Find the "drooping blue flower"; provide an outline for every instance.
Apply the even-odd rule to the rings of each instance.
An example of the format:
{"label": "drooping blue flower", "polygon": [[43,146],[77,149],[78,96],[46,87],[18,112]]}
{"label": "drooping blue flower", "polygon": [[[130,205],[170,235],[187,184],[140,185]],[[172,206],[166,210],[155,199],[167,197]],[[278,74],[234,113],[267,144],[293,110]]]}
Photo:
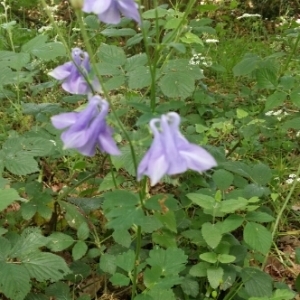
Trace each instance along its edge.
{"label": "drooping blue flower", "polygon": [[65,149],[70,148],[76,149],[82,154],[88,156],[93,156],[98,148],[103,152],[113,155],[119,155],[120,151],[117,147],[115,142],[112,137],[112,129],[106,124],[106,118],[109,108],[108,102],[99,96],[94,96],[89,99],[87,107],[83,110],[79,112],[75,112],[63,113],[52,117],[51,119],[52,123],[55,128],[64,130],[61,136]]}
{"label": "drooping blue flower", "polygon": [[205,171],[217,165],[215,159],[203,148],[187,141],[185,137],[180,132],[179,128],[180,120],[180,116],[174,112],[169,113],[158,118],[152,119],[150,122],[151,131],[153,132],[154,138],[151,146],[143,158],[138,167],[138,180],[141,180],[142,176],[146,175],[150,177],[151,183],[152,186],[159,182],[164,175],[174,175],[182,173],[189,169],[200,172]]}
{"label": "drooping blue flower", "polygon": [[121,14],[128,18],[132,19],[141,24],[140,14],[139,13],[137,4],[132,0],[84,0],[83,11],[88,13],[92,13],[96,14],[101,21],[105,23],[112,24],[118,24],[121,20]]}
{"label": "drooping blue flower", "polygon": [[101,90],[100,84],[96,78],[93,78],[89,85],[87,79],[91,70],[88,53],[83,51],[77,47],[72,50],[72,57],[73,61],[68,62],[62,65],[57,67],[48,74],[58,80],[62,80],[62,88],[66,91],[72,94],[87,94],[92,92],[92,88],[95,91],[100,92]]}

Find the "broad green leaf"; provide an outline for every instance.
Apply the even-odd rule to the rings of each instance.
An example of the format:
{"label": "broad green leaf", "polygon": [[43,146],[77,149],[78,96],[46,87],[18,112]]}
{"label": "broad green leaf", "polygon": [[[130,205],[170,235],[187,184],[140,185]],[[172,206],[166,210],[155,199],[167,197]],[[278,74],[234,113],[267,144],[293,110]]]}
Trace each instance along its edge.
{"label": "broad green leaf", "polygon": [[121,75],[117,76],[114,76],[111,78],[105,81],[104,84],[105,88],[109,91],[118,89],[119,88],[124,85],[126,80],[125,75]]}
{"label": "broad green leaf", "polygon": [[128,75],[129,76],[128,85],[130,89],[141,89],[147,87],[151,85],[151,76],[150,72],[149,67],[143,66],[138,66],[132,71],[128,72],[127,76]]}
{"label": "broad green leaf", "polygon": [[143,13],[142,16],[145,19],[150,19],[161,18],[168,14],[168,11],[166,9],[159,7],[157,7],[157,8],[149,10]]}
{"label": "broad green leaf", "polygon": [[300,88],[297,84],[297,87],[293,89],[291,93],[290,94],[290,99],[294,105],[297,105],[295,106],[300,107]]}
{"label": "broad green leaf", "polygon": [[220,267],[211,267],[207,269],[207,277],[211,287],[214,289],[217,289],[220,284],[222,283],[223,279],[224,270]]}
{"label": "broad green leaf", "polygon": [[126,55],[123,49],[119,47],[112,45],[108,45],[104,43],[102,43],[98,50],[98,56],[100,60],[108,64],[111,64],[115,66],[120,66],[125,64],[126,62]]}
{"label": "broad green leaf", "polygon": [[117,243],[127,248],[129,248],[131,244],[131,236],[128,230],[124,230],[120,229],[121,230],[115,230],[113,234],[112,235],[116,243]]}
{"label": "broad green leaf", "polygon": [[247,221],[258,222],[264,223],[265,222],[271,222],[275,220],[274,217],[267,213],[259,211],[251,211],[246,214],[245,218]]}
{"label": "broad green leaf", "polygon": [[40,46],[45,44],[48,39],[48,36],[46,35],[38,35],[23,45],[21,49],[23,53],[24,52],[31,53],[34,49],[38,49]]}
{"label": "broad green leaf", "polygon": [[88,249],[88,248],[87,244],[83,241],[79,241],[77,242],[76,242],[72,249],[72,256],[74,261],[81,259],[86,253]]}
{"label": "broad green leaf", "polygon": [[104,198],[103,197],[99,197],[97,198],[67,198],[67,201],[74,204],[87,214],[88,214],[92,211],[98,210],[98,209],[102,207],[104,200]]}
{"label": "broad green leaf", "polygon": [[270,69],[266,68],[260,68],[262,69],[258,69],[255,74],[256,76],[257,83],[257,87],[263,89],[275,89],[278,83],[277,81],[277,77],[274,71]]}
{"label": "broad green leaf", "polygon": [[244,284],[246,290],[249,295],[253,297],[270,297],[272,294],[272,278],[266,273],[258,269],[250,267],[246,267],[242,269],[241,274],[242,280]]}
{"label": "broad green leaf", "polygon": [[216,203],[215,199],[212,197],[202,194],[192,193],[190,193],[186,195],[194,204],[198,205],[203,208],[206,209],[213,209],[213,208]]}
{"label": "broad green leaf", "polygon": [[216,170],[212,176],[214,182],[219,189],[224,190],[228,189],[232,184],[234,177],[231,172],[221,169],[217,170]]}
{"label": "broad green leaf", "polygon": [[221,222],[221,229],[222,233],[228,233],[240,227],[244,221],[244,218],[241,216],[233,214],[230,214],[225,220]]}
{"label": "broad green leaf", "polygon": [[82,213],[75,205],[68,203],[64,201],[58,201],[59,204],[66,213],[65,215],[65,219],[66,219],[70,227],[77,229],[78,229],[80,225],[84,222],[86,222],[85,216]]}
{"label": "broad green leaf", "polygon": [[163,230],[162,228],[162,230],[155,232],[153,232],[152,237],[153,244],[154,243],[165,248],[173,248],[177,246],[176,239],[176,235],[173,233],[167,230]]}
{"label": "broad green leaf", "polygon": [[65,234],[61,232],[54,232],[47,238],[49,242],[48,242],[47,246],[50,250],[54,252],[58,252],[66,249],[72,245],[73,245],[74,241],[74,239],[69,235]]}
{"label": "broad green leaf", "polygon": [[126,276],[122,274],[118,273],[114,273],[112,277],[110,277],[109,281],[115,286],[128,286],[130,282],[130,279]]}
{"label": "broad green leaf", "polygon": [[220,289],[224,291],[228,289],[236,282],[237,272],[234,266],[229,264],[230,265],[222,265],[223,271],[224,271],[223,278],[222,282],[220,286]]}
{"label": "broad green leaf", "polygon": [[236,210],[243,209],[248,205],[248,201],[247,200],[240,197],[236,200],[237,199],[231,199],[222,201],[221,204],[220,210],[225,213],[232,213],[236,211]]}
{"label": "broad green leaf", "polygon": [[82,223],[79,227],[77,231],[77,235],[78,239],[82,240],[86,240],[89,236],[91,230],[90,229],[86,222]]}
{"label": "broad green leaf", "polygon": [[132,36],[136,35],[136,31],[134,29],[130,28],[123,28],[119,29],[115,28],[108,28],[102,31],[101,32],[102,35],[110,37],[130,36]]}
{"label": "broad green leaf", "polygon": [[266,101],[265,107],[265,111],[268,111],[283,104],[287,96],[286,93],[285,93],[281,91],[275,91],[274,93],[269,96],[268,97]]}
{"label": "broad green leaf", "polygon": [[263,185],[265,185],[269,183],[272,177],[272,173],[270,168],[267,165],[260,163],[253,167],[251,174],[252,175],[252,179],[257,183]]}
{"label": "broad green leaf", "polygon": [[181,38],[180,39],[181,42],[187,44],[198,44],[202,46],[204,45],[202,40],[196,35],[190,32],[186,32],[184,36]]}
{"label": "broad green leaf", "polygon": [[283,300],[295,299],[296,294],[292,290],[286,289],[277,289],[274,293],[272,297],[272,300],[280,300],[285,299]]}
{"label": "broad green leaf", "polygon": [[49,61],[49,60],[53,60],[58,57],[65,56],[66,56],[66,50],[63,44],[58,42],[51,42],[43,45],[41,45],[36,48],[32,49],[31,54],[42,60]]}
{"label": "broad green leaf", "polygon": [[170,19],[165,23],[164,28],[167,29],[175,29],[181,24],[182,20],[182,18],[173,18],[171,19]]}
{"label": "broad green leaf", "polygon": [[101,270],[107,273],[114,274],[116,270],[116,256],[106,253],[100,256],[100,262],[99,266]]}
{"label": "broad green leaf", "polygon": [[0,263],[1,261],[5,262],[8,256],[11,252],[11,248],[12,248],[10,241],[5,238],[0,236]]}
{"label": "broad green leaf", "polygon": [[20,197],[18,193],[15,189],[9,188],[7,189],[0,189],[0,212],[7,208],[7,207],[15,201],[19,199],[20,199]]}
{"label": "broad green leaf", "polygon": [[50,296],[56,300],[74,300],[70,293],[70,290],[69,285],[63,282],[58,282],[51,285],[46,288],[45,292],[48,297]]}
{"label": "broad green leaf", "polygon": [[135,254],[133,250],[128,250],[128,251],[121,254],[117,256],[116,261],[116,265],[128,273],[129,273],[133,270],[135,262]]}
{"label": "broad green leaf", "polygon": [[127,59],[126,63],[124,67],[125,71],[129,72],[132,71],[133,71],[138,67],[144,66],[148,61],[146,53],[139,53],[141,54],[137,54],[128,58]]}
{"label": "broad green leaf", "polygon": [[265,255],[267,255],[271,247],[272,243],[272,235],[270,231],[263,226],[259,224],[252,222],[248,222],[250,223],[247,223],[244,229],[244,240],[252,249],[260,252]]}
{"label": "broad green leaf", "polygon": [[147,263],[151,266],[157,266],[161,267],[165,276],[170,275],[178,274],[180,272],[185,268],[185,264],[187,263],[187,256],[185,255],[183,250],[175,248],[169,248],[165,250],[163,249],[157,248],[159,249],[154,249],[149,252],[149,258],[146,259]]}
{"label": "broad green leaf", "polygon": [[285,121],[282,125],[282,129],[286,130],[292,128],[290,129],[300,130],[300,118],[298,117]]}
{"label": "broad green leaf", "polygon": [[191,295],[189,296],[196,297],[199,293],[199,286],[198,282],[190,278],[186,277],[184,277],[182,284],[181,282],[181,287],[183,291],[186,295]]}
{"label": "broad green leaf", "polygon": [[246,54],[244,58],[238,63],[234,66],[233,70],[234,76],[244,76],[250,74],[257,68],[258,64],[261,60],[257,55],[251,54]]}
{"label": "broad green leaf", "polygon": [[150,290],[148,294],[152,297],[153,300],[175,300],[177,299],[174,294],[172,290],[170,289],[153,289],[155,290]]}
{"label": "broad green leaf", "polygon": [[39,293],[39,294],[34,293],[30,293],[26,296],[25,300],[49,300],[49,299],[46,295],[42,294]]}
{"label": "broad green leaf", "polygon": [[62,279],[66,275],[71,272],[66,263],[64,259],[57,255],[51,253],[45,252],[35,252],[27,255],[21,262],[27,271],[31,278],[34,278],[40,282],[45,282],[43,281],[49,280],[53,282]]}
{"label": "broad green leaf", "polygon": [[[118,174],[114,173],[114,179],[111,173],[108,173],[103,179],[99,187],[99,192],[104,191],[110,190],[115,188],[115,183],[116,181],[117,187],[125,181],[125,178],[121,176],[118,176]],[[115,179],[115,182],[114,181]]]}
{"label": "broad green leaf", "polygon": [[21,144],[23,151],[25,151],[29,153],[30,155],[35,156],[45,156],[51,152],[54,146],[53,142],[50,142],[52,141],[41,138],[27,138],[23,140]]}
{"label": "broad green leaf", "polygon": [[163,224],[166,228],[175,233],[177,233],[177,227],[175,215],[173,211],[170,210],[163,214],[157,213],[156,212],[154,216]]}
{"label": "broad green leaf", "polygon": [[236,257],[232,255],[224,254],[219,254],[218,257],[218,261],[221,263],[228,264],[234,262],[236,259]]}
{"label": "broad green leaf", "polygon": [[7,154],[5,158],[5,166],[8,170],[9,171],[15,175],[20,175],[20,176],[29,174],[34,173],[39,171],[38,165],[31,154],[27,154],[26,152],[19,152],[15,153]]}
{"label": "broad green leaf", "polygon": [[208,223],[204,223],[202,226],[201,232],[204,239],[209,246],[214,249],[215,248],[217,247],[220,242],[222,238],[222,233],[220,229],[215,225],[207,222]]}
{"label": "broad green leaf", "polygon": [[[192,266],[189,272],[189,274],[195,277],[206,277],[207,275],[207,269],[209,268],[210,264],[206,262],[201,262],[194,265]],[[216,259],[215,262],[217,261]]]}
{"label": "broad green leaf", "polygon": [[218,261],[218,257],[216,253],[212,252],[205,252],[207,253],[203,253],[199,255],[199,258],[206,262],[212,263],[213,264],[217,262]]}
{"label": "broad green leaf", "polygon": [[142,229],[142,232],[149,233],[151,233],[163,227],[163,225],[155,216],[151,215],[146,215],[141,225]]}
{"label": "broad green leaf", "polygon": [[20,70],[26,66],[30,61],[30,55],[27,53],[18,53],[11,51],[0,51],[0,58],[1,66],[2,68],[6,67],[6,66],[16,70]]}
{"label": "broad green leaf", "polygon": [[14,300],[23,300],[29,292],[31,287],[30,282],[30,277],[25,267],[22,265],[13,264],[13,263],[0,262],[0,291],[8,298]]}

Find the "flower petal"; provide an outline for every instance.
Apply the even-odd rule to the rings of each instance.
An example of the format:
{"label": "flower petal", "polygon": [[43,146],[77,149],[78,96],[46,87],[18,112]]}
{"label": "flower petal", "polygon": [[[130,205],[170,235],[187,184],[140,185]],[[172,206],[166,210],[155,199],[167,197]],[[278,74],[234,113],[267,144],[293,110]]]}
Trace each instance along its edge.
{"label": "flower petal", "polygon": [[69,112],[67,113],[62,113],[58,115],[51,117],[51,121],[54,127],[58,129],[63,129],[69,127],[74,124],[77,121],[78,113],[74,112]]}
{"label": "flower petal", "polygon": [[62,65],[57,67],[47,74],[58,80],[63,80],[67,78],[71,73],[71,69],[73,64],[72,62],[68,62]]}

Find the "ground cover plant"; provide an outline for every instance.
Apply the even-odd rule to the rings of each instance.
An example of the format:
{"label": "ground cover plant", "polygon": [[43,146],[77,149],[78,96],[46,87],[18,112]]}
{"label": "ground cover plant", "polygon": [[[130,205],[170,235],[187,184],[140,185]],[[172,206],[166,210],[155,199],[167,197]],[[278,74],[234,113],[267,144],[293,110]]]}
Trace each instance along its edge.
{"label": "ground cover plant", "polygon": [[133,300],[218,299],[282,300],[297,299],[300,288],[299,194],[300,168],[299,152],[300,120],[300,82],[299,61],[300,21],[295,17],[297,4],[277,6],[271,30],[261,15],[265,9],[247,11],[246,3],[235,1],[185,1],[75,0],[69,1],[1,1],[0,44],[1,151],[0,157],[0,298],[14,300],[129,299]]}

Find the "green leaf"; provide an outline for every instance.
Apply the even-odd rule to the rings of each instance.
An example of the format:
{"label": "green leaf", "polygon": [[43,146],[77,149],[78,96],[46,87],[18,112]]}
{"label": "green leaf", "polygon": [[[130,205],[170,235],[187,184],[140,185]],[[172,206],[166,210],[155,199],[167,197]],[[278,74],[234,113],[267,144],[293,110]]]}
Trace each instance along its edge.
{"label": "green leaf", "polygon": [[211,267],[207,269],[207,277],[211,287],[214,289],[217,289],[222,282],[224,271],[221,267]]}
{"label": "green leaf", "polygon": [[265,255],[267,255],[271,247],[272,243],[272,235],[270,231],[263,226],[259,224],[252,222],[248,222],[250,223],[247,223],[244,229],[244,240],[252,249],[260,252]]}
{"label": "green leaf", "polygon": [[51,285],[46,288],[45,292],[48,297],[50,296],[56,300],[73,300],[73,297],[71,297],[70,290],[69,286],[66,283],[62,282],[58,282]]}
{"label": "green leaf", "polygon": [[[207,270],[209,267],[211,265],[206,262],[201,262],[197,264],[192,266],[189,272],[189,274],[195,277],[207,277]],[[215,259],[214,263],[218,260],[216,259]],[[213,254],[215,254],[214,252]]]}
{"label": "green leaf", "polygon": [[47,246],[50,250],[54,252],[58,252],[66,249],[72,245],[73,245],[74,241],[74,239],[69,235],[59,232],[54,232],[49,236],[48,237],[48,242]]}
{"label": "green leaf", "polygon": [[177,246],[175,234],[169,231],[165,230],[162,229],[162,230],[155,232],[153,232],[152,237],[153,243],[154,243],[161,246],[165,248],[174,247],[176,247]]}
{"label": "green leaf", "polygon": [[221,230],[223,234],[226,233],[228,233],[240,227],[244,221],[244,218],[238,215],[232,214],[225,219],[225,220],[221,222]]}
{"label": "green leaf", "polygon": [[162,227],[163,227],[163,225],[156,217],[152,215],[148,215],[147,217],[146,215],[141,225],[142,229],[142,232],[149,233],[151,233]]}
{"label": "green leaf", "polygon": [[221,169],[217,170],[216,170],[212,176],[214,182],[219,189],[224,190],[228,189],[232,184],[234,178],[233,174],[228,171]]}
{"label": "green leaf", "polygon": [[286,98],[286,93],[285,93],[281,91],[275,91],[274,93],[269,96],[268,97],[266,101],[265,107],[265,111],[268,111],[283,104]]}
{"label": "green leaf", "polygon": [[192,193],[190,193],[186,195],[194,204],[198,205],[203,208],[206,209],[213,209],[216,203],[216,200],[212,197],[202,194]]}
{"label": "green leaf", "polygon": [[134,267],[135,261],[135,254],[133,250],[128,250],[128,251],[121,254],[117,256],[116,261],[116,265],[128,273],[132,271]]}
{"label": "green leaf", "polygon": [[104,43],[102,43],[98,50],[98,55],[100,60],[106,63],[116,66],[124,65],[126,62],[126,55],[123,49],[119,47],[112,45],[108,45]]}
{"label": "green leaf", "polygon": [[263,89],[275,89],[278,84],[277,79],[275,72],[270,69],[266,68],[261,68],[263,69],[258,69],[255,74],[256,75],[257,83],[257,87]]}
{"label": "green leaf", "polygon": [[129,77],[128,85],[130,89],[141,89],[147,87],[151,85],[151,76],[150,72],[149,67],[143,66],[138,66],[132,71],[131,71],[127,74]]}
{"label": "green leaf", "polygon": [[100,261],[100,269],[107,273],[114,274],[116,270],[116,256],[106,253],[102,255],[101,254]]}
{"label": "green leaf", "polygon": [[295,255],[296,253],[295,260],[298,265],[299,263],[300,265],[300,247],[297,247],[295,250]]}
{"label": "green leaf", "polygon": [[74,260],[75,261],[81,259],[86,253],[88,249],[88,248],[87,244],[83,241],[78,241],[76,243],[72,249],[72,256]]}
{"label": "green leaf", "polygon": [[217,262],[218,261],[218,257],[216,253],[212,252],[205,252],[207,253],[203,253],[199,255],[199,258],[205,261],[206,262],[212,263],[212,264]]}
{"label": "green leaf", "polygon": [[168,11],[166,9],[159,7],[157,7],[157,8],[149,10],[148,10],[142,14],[142,17],[145,19],[152,19],[161,18],[168,14]]}
{"label": "green leaf", "polygon": [[79,210],[75,205],[68,203],[64,201],[58,201],[59,205],[63,208],[62,209],[66,211],[65,218],[67,221],[70,227],[77,229],[78,229],[80,225],[84,222],[86,222],[85,216]]}
{"label": "green leaf", "polygon": [[244,284],[246,292],[251,296],[254,297],[270,297],[272,294],[272,278],[266,273],[258,269],[249,267],[246,267],[242,269],[241,274],[242,280]]}
{"label": "green leaf", "polygon": [[177,233],[177,227],[175,215],[173,211],[170,210],[163,214],[157,213],[154,214],[154,215],[166,228],[175,233]]}
{"label": "green leaf", "polygon": [[116,243],[117,243],[127,248],[129,248],[131,244],[131,236],[128,230],[124,230],[120,229],[121,230],[115,230],[113,234],[112,235]]}
{"label": "green leaf", "polygon": [[5,167],[12,173],[16,175],[20,175],[20,176],[38,172],[39,168],[37,163],[31,155],[27,154],[25,153],[27,152],[19,152],[17,153],[12,153],[8,155],[6,155],[5,162]]}
{"label": "green leaf", "polygon": [[66,56],[66,50],[63,44],[61,43],[55,42],[51,42],[43,45],[41,45],[37,48],[32,49],[31,53],[38,58],[45,61],[53,60],[58,57],[62,56]]}
{"label": "green leaf", "polygon": [[258,222],[264,223],[265,222],[273,222],[275,220],[274,217],[267,213],[258,211],[252,211],[247,213],[245,218],[246,218],[247,221]]}
{"label": "green leaf", "polygon": [[38,49],[40,46],[45,44],[48,39],[48,36],[46,35],[39,35],[35,37],[28,42],[23,45],[21,49],[23,53],[24,52],[31,53],[34,49]]}
{"label": "green leaf", "polygon": [[296,296],[295,292],[291,291],[293,290],[283,289],[277,289],[274,293],[273,297],[272,295],[272,300],[280,300],[285,299],[283,300],[295,299],[294,297]]}
{"label": "green leaf", "polygon": [[220,205],[221,205],[220,210],[221,212],[228,213],[232,213],[236,211],[237,210],[243,209],[248,205],[248,201],[247,200],[240,197],[236,200],[237,199],[231,199],[222,201]]}
{"label": "green leaf", "polygon": [[23,140],[22,140],[21,144],[22,150],[33,156],[45,156],[49,154],[52,150],[54,145],[51,141],[43,138],[27,138]]}
{"label": "green leaf", "polygon": [[1,67],[3,68],[7,66],[11,68],[19,71],[27,65],[30,61],[30,55],[27,53],[16,53],[12,51],[0,51],[0,57]]}
{"label": "green leaf", "polygon": [[286,130],[292,128],[290,129],[300,130],[300,118],[298,117],[291,119],[287,121],[282,124],[282,129]]}
{"label": "green leaf", "polygon": [[89,237],[90,229],[86,222],[82,223],[79,227],[77,231],[77,235],[78,239],[82,240],[86,240]]}
{"label": "green leaf", "polygon": [[110,277],[110,282],[115,286],[128,286],[130,282],[130,279],[126,276],[122,274],[118,273],[114,273],[112,277]]}
{"label": "green leaf", "polygon": [[203,41],[196,35],[190,32],[186,32],[184,36],[185,37],[180,38],[180,40],[182,43],[189,44],[197,44],[203,46],[204,46]]}
{"label": "green leaf", "polygon": [[220,229],[215,225],[207,222],[208,223],[204,223],[202,226],[201,232],[204,239],[207,244],[213,249],[217,247],[220,242],[222,238],[222,233]]}
{"label": "green leaf", "polygon": [[250,74],[257,68],[258,64],[261,60],[257,55],[247,53],[244,57],[239,63],[234,66],[233,70],[234,76],[244,76]]}
{"label": "green leaf", "polygon": [[54,254],[46,252],[33,252],[24,257],[21,263],[29,273],[30,277],[34,278],[40,282],[44,281],[49,280],[53,282],[61,279],[72,271],[68,267],[64,259]]}
{"label": "green leaf", "polygon": [[8,298],[14,300],[23,300],[29,292],[31,287],[30,282],[30,278],[28,273],[25,267],[21,265],[7,263],[5,262],[0,262],[0,291]]}
{"label": "green leaf", "polygon": [[218,261],[221,263],[228,264],[234,262],[236,259],[236,257],[232,255],[224,254],[219,254],[218,257]]}
{"label": "green leaf", "polygon": [[0,237],[0,262],[2,261],[6,261],[6,260],[8,256],[11,252],[11,248],[12,248],[10,241],[3,237]]}
{"label": "green leaf", "polygon": [[300,275],[299,273],[295,281],[295,287],[297,292],[300,293]]}
{"label": "green leaf", "polygon": [[151,266],[158,266],[162,268],[164,276],[177,274],[183,270],[187,261],[187,256],[185,255],[183,250],[175,248],[169,248],[165,250],[163,249],[157,248],[159,249],[154,249],[149,252],[149,258],[146,259],[147,263]]}
{"label": "green leaf", "polygon": [[0,189],[0,212],[7,208],[7,207],[15,201],[19,199],[20,199],[20,197],[18,193],[15,189],[9,188],[7,189]]}
{"label": "green leaf", "polygon": [[183,291],[186,295],[191,295],[189,296],[196,297],[199,293],[199,285],[197,281],[190,279],[192,278],[184,277],[182,284],[181,282],[181,287]]}
{"label": "green leaf", "polygon": [[150,290],[148,294],[152,297],[153,300],[176,300],[176,298],[172,290],[168,289],[153,289],[155,290]]}
{"label": "green leaf", "polygon": [[265,185],[269,183],[272,177],[272,173],[270,169],[267,165],[260,163],[253,167],[251,174],[253,180],[257,183],[263,185]]}
{"label": "green leaf", "polygon": [[102,35],[110,37],[130,36],[134,36],[136,33],[136,31],[131,28],[123,28],[119,29],[115,28],[108,28],[102,31],[101,32]]}

